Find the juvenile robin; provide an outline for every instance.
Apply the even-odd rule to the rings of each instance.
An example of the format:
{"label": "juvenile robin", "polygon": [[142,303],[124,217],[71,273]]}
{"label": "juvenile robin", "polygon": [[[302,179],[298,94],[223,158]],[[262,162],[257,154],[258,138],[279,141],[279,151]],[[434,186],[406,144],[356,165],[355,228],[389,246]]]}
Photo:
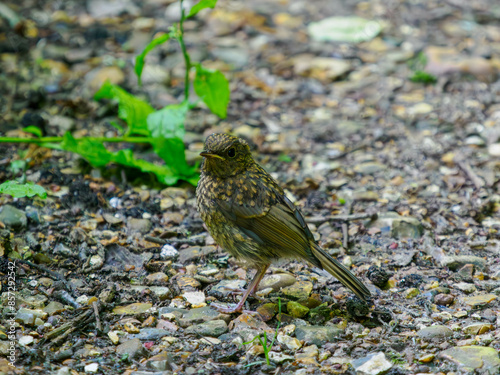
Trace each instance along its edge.
{"label": "juvenile robin", "polygon": [[327,271],[364,301],[371,294],[358,278],[321,248],[316,242],[301,213],[286,196],[283,190],[271,176],[259,165],[254,161],[247,143],[243,140],[227,134],[212,134],[206,139],[204,151],[200,154],[203,158],[201,176],[196,192],[198,210],[210,233],[218,244],[236,258],[244,259],[256,268],[257,272],[238,304],[234,308],[214,306],[218,311],[226,313],[240,312],[248,296],[256,292],[259,283],[272,262],[282,258],[294,258],[302,259],[319,268]]}

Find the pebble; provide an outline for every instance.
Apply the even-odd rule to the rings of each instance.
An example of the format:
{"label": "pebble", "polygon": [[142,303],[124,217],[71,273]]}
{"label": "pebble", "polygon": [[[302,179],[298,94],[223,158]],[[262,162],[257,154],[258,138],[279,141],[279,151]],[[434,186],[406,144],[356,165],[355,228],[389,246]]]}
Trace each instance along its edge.
{"label": "pebble", "polygon": [[494,294],[487,294],[483,295],[478,295],[470,297],[463,297],[462,299],[464,303],[470,306],[475,307],[487,304],[495,300],[498,296]]}
{"label": "pebble", "polygon": [[[174,369],[173,364],[177,368],[172,354],[168,352],[164,351],[150,358],[146,362],[147,367],[156,371],[169,371]],[[151,374],[148,371],[147,374]]]}
{"label": "pebble", "polygon": [[287,308],[288,312],[292,317],[297,318],[301,318],[307,315],[309,311],[309,308],[300,304],[300,303],[293,301],[291,301],[287,303]]}
{"label": "pebble", "polygon": [[117,346],[115,350],[117,354],[121,356],[126,355],[128,356],[128,359],[136,359],[141,357],[147,354],[146,350],[143,346],[141,341],[139,338],[135,338],[126,341],[118,346]]}
{"label": "pebble", "polygon": [[128,218],[127,221],[127,227],[130,233],[136,233],[147,234],[151,229],[152,225],[150,220],[146,219],[132,218]]}
{"label": "pebble", "polygon": [[145,279],[145,283],[148,285],[167,285],[169,279],[167,275],[165,273],[161,272],[157,272],[147,276]]}
{"label": "pebble", "polygon": [[0,222],[13,229],[17,231],[21,230],[27,226],[27,217],[24,211],[20,210],[13,206],[6,204],[1,208],[0,215]]}
{"label": "pebble", "polygon": [[474,346],[468,346],[454,347],[446,350],[440,353],[439,357],[453,362],[462,367],[463,371],[467,371],[469,373],[476,372],[473,370],[477,370],[485,374],[498,374],[500,371],[500,359],[496,349],[490,347]]}
{"label": "pebble", "polygon": [[152,303],[135,303],[124,306],[118,306],[113,309],[113,314],[118,315],[132,315],[141,314],[147,312],[152,307]]}
{"label": "pebble", "polygon": [[279,333],[277,337],[277,341],[281,344],[285,346],[288,350],[295,351],[301,348],[302,347],[302,343],[296,338],[286,335]]}
{"label": "pebble", "polygon": [[474,284],[473,284],[462,282],[454,284],[453,283],[453,287],[467,294],[470,294],[476,291],[477,290]]}
{"label": "pebble", "polygon": [[211,289],[211,294],[215,293],[219,294],[223,296],[228,296],[234,290],[243,289],[246,283],[245,280],[235,279],[232,280],[222,280]]}
{"label": "pebble", "polygon": [[34,342],[34,338],[32,336],[26,335],[24,335],[19,338],[18,343],[22,346],[27,346],[33,343]]}
{"label": "pebble", "polygon": [[97,363],[91,363],[87,365],[85,365],[84,370],[87,373],[97,373],[99,368],[99,364]]}
{"label": "pebble", "polygon": [[284,288],[295,284],[296,280],[292,275],[284,273],[279,273],[270,275],[264,277],[259,284],[258,290],[262,290],[268,288],[272,288],[274,292],[277,292]]}
{"label": "pebble", "polygon": [[423,233],[423,227],[418,219],[408,216],[401,216],[395,212],[387,212],[379,215],[379,216],[376,220],[368,222],[367,224],[369,228],[375,227],[381,229],[382,233],[390,233],[391,237],[400,239],[401,238],[420,238]]}
{"label": "pebble", "polygon": [[187,327],[184,333],[189,334],[193,333],[205,336],[217,337],[227,332],[228,332],[228,328],[227,323],[223,320],[214,320],[203,323],[194,325]]}
{"label": "pebble", "polygon": [[464,333],[472,335],[480,335],[485,333],[493,329],[493,325],[488,323],[476,323],[478,324],[474,324],[464,327],[462,330]]}
{"label": "pebble", "polygon": [[366,162],[364,163],[356,164],[354,168],[355,173],[366,174],[374,174],[378,172],[383,171],[387,169],[387,166],[383,164],[376,162]]}
{"label": "pebble", "polygon": [[441,260],[441,265],[447,267],[452,271],[456,271],[468,264],[472,264],[481,270],[485,270],[484,269],[486,265],[486,260],[480,257],[468,255],[455,255],[451,256],[444,256]]}
{"label": "pebble", "polygon": [[379,352],[373,353],[365,357],[357,359],[352,362],[352,365],[356,371],[357,374],[362,375],[376,375],[384,373],[388,371],[393,365],[390,361],[388,361],[383,352]]}
{"label": "pebble", "polygon": [[440,293],[435,296],[434,297],[434,303],[437,305],[446,305],[444,306],[450,305],[454,302],[454,298],[452,295]]}
{"label": "pebble", "polygon": [[279,365],[289,361],[294,361],[295,358],[292,356],[281,353],[271,351],[268,354],[270,361],[274,363]]}
{"label": "pebble", "polygon": [[312,282],[308,281],[299,281],[291,285],[286,287],[282,289],[283,294],[292,299],[299,300],[308,298],[312,291],[313,287]]}
{"label": "pebble", "polygon": [[278,311],[278,305],[274,303],[266,303],[266,304],[259,306],[256,310],[259,314],[263,321],[268,321],[272,319]]}
{"label": "pebble", "polygon": [[170,335],[173,333],[169,330],[157,328],[142,328],[139,333],[135,334],[131,334],[129,338],[138,339],[142,341],[154,341],[160,339],[165,336]]}
{"label": "pebble", "polygon": [[336,327],[328,326],[298,326],[295,331],[296,338],[300,340],[304,340],[306,344],[312,344],[316,345],[320,347],[328,342],[332,342],[342,334],[343,330]]}
{"label": "pebble", "polygon": [[119,338],[118,331],[109,331],[107,335],[108,335],[108,337],[114,345],[117,345],[119,342]]}
{"label": "pebble", "polygon": [[179,254],[179,253],[172,245],[166,244],[163,246],[162,247],[160,253],[160,258],[163,260],[175,259]]}
{"label": "pebble", "polygon": [[186,292],[182,294],[182,295],[185,300],[191,304],[193,308],[200,307],[202,307],[206,305],[205,300],[205,296],[204,292]]}
{"label": "pebble", "polygon": [[423,339],[428,340],[437,339],[441,339],[451,337],[453,333],[451,329],[445,326],[439,325],[433,325],[435,326],[426,327],[422,329],[417,332],[417,335]]}
{"label": "pebble", "polygon": [[179,322],[180,326],[184,328],[196,324],[213,320],[221,319],[223,315],[209,306],[188,310],[180,319],[179,317]]}

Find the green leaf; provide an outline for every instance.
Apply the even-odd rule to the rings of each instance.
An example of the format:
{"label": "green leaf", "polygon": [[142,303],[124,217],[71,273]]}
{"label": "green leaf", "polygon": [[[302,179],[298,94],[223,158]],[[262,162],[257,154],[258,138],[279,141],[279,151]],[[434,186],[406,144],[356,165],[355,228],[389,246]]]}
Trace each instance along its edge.
{"label": "green leaf", "polygon": [[98,92],[95,94],[94,99],[99,100],[104,98],[118,101],[118,116],[127,123],[128,127],[126,135],[137,135],[150,136],[146,120],[150,113],[154,112],[154,108],[146,102],[130,94],[117,85],[114,85],[108,82],[105,82]]}
{"label": "green leaf", "polygon": [[144,49],[141,54],[136,57],[136,61],[134,70],[137,76],[139,85],[142,85],[141,78],[142,72],[144,67],[146,55],[150,52],[157,46],[162,44],[166,42],[170,39],[170,34],[164,34],[152,40]]}
{"label": "green leaf", "polygon": [[[68,131],[63,137],[60,147],[64,150],[77,153],[95,167],[102,167],[113,162],[125,166],[135,168],[147,173],[153,173],[161,183],[168,185],[173,185],[180,179],[185,180],[194,185],[196,185],[199,178],[196,171],[196,167],[184,167],[185,162],[184,151],[184,146],[182,143],[182,159],[179,155],[179,151],[173,151],[165,147],[165,153],[172,152],[173,154],[167,165],[157,165],[141,159],[136,159],[130,149],[121,150],[117,152],[111,152],[105,148],[103,144],[97,141],[84,138],[76,139]],[[50,143],[44,146],[52,148]],[[153,142],[153,147],[160,147]],[[155,141],[162,142],[161,137]]]}
{"label": "green leaf", "polygon": [[25,132],[33,134],[37,136],[37,137],[41,137],[42,136],[42,132],[40,128],[39,128],[35,126],[31,125],[22,129],[23,132]]}
{"label": "green leaf", "polygon": [[196,75],[194,81],[194,89],[197,95],[204,101],[211,111],[222,119],[226,118],[230,95],[229,84],[224,75],[219,70],[210,70],[203,68],[200,64],[196,64]]}
{"label": "green leaf", "polygon": [[170,105],[149,115],[147,121],[149,131],[154,139],[151,143],[156,154],[162,158],[169,167],[178,175],[188,177],[188,180],[195,178],[197,182],[197,166],[194,167],[187,164],[185,157],[185,148],[183,140],[185,132],[184,125],[187,112],[190,104],[186,101],[179,104]]}
{"label": "green leaf", "polygon": [[217,2],[217,0],[200,0],[198,3],[191,8],[190,12],[186,18],[189,18],[195,15],[200,11],[205,8],[209,8],[213,9],[215,6]]}
{"label": "green leaf", "polygon": [[177,104],[169,105],[160,110],[150,114],[147,119],[147,126],[151,136],[156,138],[161,137],[171,138],[175,137],[183,140],[185,135],[184,124],[189,105],[187,101]]}
{"label": "green leaf", "polygon": [[410,79],[412,82],[428,84],[433,84],[437,82],[437,78],[433,75],[424,71],[418,70],[416,71],[415,71],[413,75]]}
{"label": "green leaf", "polygon": [[9,194],[15,198],[32,197],[36,195],[44,199],[48,196],[45,190],[42,186],[34,184],[29,182],[24,184],[22,184],[16,181],[6,181],[0,185],[0,193]]}
{"label": "green leaf", "polygon": [[13,160],[10,164],[8,169],[15,175],[22,171],[24,172],[26,169],[27,162],[25,160],[19,159],[17,160]]}

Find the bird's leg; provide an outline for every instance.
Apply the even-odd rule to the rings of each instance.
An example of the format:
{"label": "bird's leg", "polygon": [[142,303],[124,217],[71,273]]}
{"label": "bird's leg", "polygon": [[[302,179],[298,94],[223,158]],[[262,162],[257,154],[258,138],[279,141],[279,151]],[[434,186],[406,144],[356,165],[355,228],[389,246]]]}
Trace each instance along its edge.
{"label": "bird's leg", "polygon": [[269,264],[261,266],[258,270],[256,274],[251,282],[249,286],[246,290],[241,299],[238,303],[234,308],[226,307],[221,306],[212,304],[211,306],[221,313],[228,313],[241,312],[244,304],[246,300],[250,294],[254,293],[258,285],[265,274],[269,266]]}

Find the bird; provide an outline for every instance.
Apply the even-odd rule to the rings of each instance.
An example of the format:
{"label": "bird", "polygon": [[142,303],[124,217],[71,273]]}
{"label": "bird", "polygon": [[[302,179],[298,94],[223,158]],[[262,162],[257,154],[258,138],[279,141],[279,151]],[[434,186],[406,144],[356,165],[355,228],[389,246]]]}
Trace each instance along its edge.
{"label": "bird", "polygon": [[275,179],[260,166],[253,158],[248,143],[241,138],[223,133],[215,133],[208,136],[204,144],[204,149],[200,154],[203,158],[201,166],[201,174],[196,190],[197,208],[210,234],[218,245],[238,260],[246,260],[257,272],[239,301],[233,308],[212,304],[215,309],[224,313],[242,312],[247,296],[255,294],[258,286],[270,265],[275,261],[284,258],[301,259],[316,267],[326,270],[361,299],[366,301],[370,296],[370,292],[364,284],[346,268],[319,246],[315,240],[302,214],[286,195]]}

